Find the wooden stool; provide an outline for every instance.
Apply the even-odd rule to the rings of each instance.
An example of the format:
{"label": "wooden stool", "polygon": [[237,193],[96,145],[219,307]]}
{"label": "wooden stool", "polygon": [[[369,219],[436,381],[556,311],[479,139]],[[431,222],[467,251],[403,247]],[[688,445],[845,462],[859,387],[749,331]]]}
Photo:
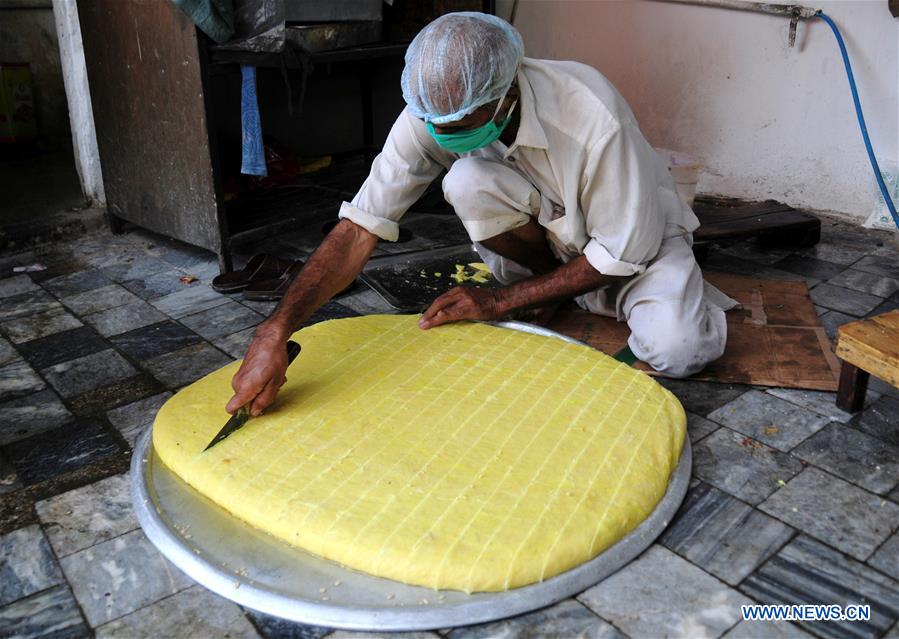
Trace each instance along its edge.
{"label": "wooden stool", "polygon": [[849,412],[856,412],[863,407],[869,376],[871,374],[899,388],[899,310],[894,310],[874,317],[849,323],[839,327],[837,336],[836,355],[843,360],[836,402],[838,407]]}

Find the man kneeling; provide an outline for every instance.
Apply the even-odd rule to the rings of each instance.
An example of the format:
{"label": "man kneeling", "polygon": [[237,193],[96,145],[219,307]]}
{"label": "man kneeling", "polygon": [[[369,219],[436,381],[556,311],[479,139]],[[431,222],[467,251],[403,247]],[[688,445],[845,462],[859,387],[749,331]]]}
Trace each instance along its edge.
{"label": "man kneeling", "polygon": [[525,58],[521,37],[510,24],[484,13],[455,13],[438,18],[418,34],[407,51],[401,86],[407,106],[398,118],[359,193],[341,206],[339,223],[306,264],[271,317],[260,325],[233,383],[235,394],[226,407],[230,413],[251,402],[251,412],[256,415],[272,402],[285,378],[287,337],[319,307],[354,280],[368,260],[378,240],[397,240],[399,219],[444,169],[443,189],[479,252],[503,287],[498,289],[455,288],[437,298],[420,319],[424,330],[452,321],[497,319],[519,310],[549,306],[573,298],[585,310],[627,322],[631,332],[629,346],[636,356],[667,376],[688,376],[722,355],[727,338],[724,311],[736,303],[703,281],[690,245],[699,220],[677,195],[665,163],[646,142],[625,100],[597,70],[583,64]]}

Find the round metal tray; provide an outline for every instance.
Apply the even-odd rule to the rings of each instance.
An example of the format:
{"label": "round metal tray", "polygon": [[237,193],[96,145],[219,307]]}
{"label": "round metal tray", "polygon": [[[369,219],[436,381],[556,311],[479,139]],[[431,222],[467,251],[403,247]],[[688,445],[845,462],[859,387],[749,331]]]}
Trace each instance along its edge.
{"label": "round metal tray", "polygon": [[[628,535],[590,561],[546,581],[503,592],[466,594],[456,591],[436,591],[364,574],[291,546],[242,522],[186,484],[161,462],[152,447],[152,429],[147,429],[137,441],[132,461],[131,491],[137,519],[151,542],[182,571],[208,589],[249,608],[290,620],[334,628],[392,631],[446,628],[500,619],[544,607],[589,588],[633,560],[661,534],[677,511],[687,491],[692,463],[690,440],[685,439],[680,459],[664,496],[650,516]],[[565,336],[529,324],[502,322],[500,326],[577,342]]]}

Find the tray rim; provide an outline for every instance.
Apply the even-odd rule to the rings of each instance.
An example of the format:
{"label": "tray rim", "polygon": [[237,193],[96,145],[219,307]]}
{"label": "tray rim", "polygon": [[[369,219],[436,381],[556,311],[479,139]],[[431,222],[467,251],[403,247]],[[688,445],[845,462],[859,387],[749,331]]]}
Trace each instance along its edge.
{"label": "tray rim", "polygon": [[[347,630],[388,631],[431,630],[490,622],[542,608],[582,592],[610,576],[639,556],[666,528],[679,508],[688,490],[692,468],[692,450],[689,437],[686,433],[678,463],[670,478],[666,492],[649,516],[623,538],[592,559],[547,580],[503,592],[477,593],[466,602],[405,608],[352,606],[288,596],[257,584],[251,579],[242,578],[199,555],[183,534],[166,522],[152,489],[152,472],[167,472],[188,490],[196,491],[162,464],[152,447],[152,424],[140,436],[135,446],[131,463],[131,494],[137,521],[152,544],[180,570],[204,587],[236,603],[260,612],[296,622]],[[574,339],[535,325],[515,321],[489,322],[499,327],[561,339],[565,342],[590,347]],[[345,567],[352,574],[385,581]],[[237,519],[218,505],[212,504],[228,516]],[[285,543],[272,537],[274,543]]]}

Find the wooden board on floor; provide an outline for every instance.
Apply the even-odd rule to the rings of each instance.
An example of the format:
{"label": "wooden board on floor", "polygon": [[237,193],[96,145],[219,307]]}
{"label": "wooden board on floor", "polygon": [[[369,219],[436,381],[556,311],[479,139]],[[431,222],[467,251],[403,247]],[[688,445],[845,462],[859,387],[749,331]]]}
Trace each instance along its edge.
{"label": "wooden board on floor", "polygon": [[[833,352],[831,343],[818,318],[804,282],[763,280],[723,273],[705,272],[708,281],[741,303],[743,307],[728,312],[728,341],[725,354],[691,379],[721,382],[830,391],[836,391],[839,377],[839,363]],[[625,323],[577,310],[561,311],[548,327],[587,343],[612,356],[626,346],[630,331]],[[643,362],[637,362],[634,366],[653,375],[658,374]]]}
{"label": "wooden board on floor", "polygon": [[804,246],[816,245],[820,237],[820,220],[814,216],[781,203],[771,200],[763,202],[747,202],[724,198],[701,197],[696,199],[693,209],[702,225],[694,232],[694,240],[699,243],[731,238],[758,236],[776,243]]}

